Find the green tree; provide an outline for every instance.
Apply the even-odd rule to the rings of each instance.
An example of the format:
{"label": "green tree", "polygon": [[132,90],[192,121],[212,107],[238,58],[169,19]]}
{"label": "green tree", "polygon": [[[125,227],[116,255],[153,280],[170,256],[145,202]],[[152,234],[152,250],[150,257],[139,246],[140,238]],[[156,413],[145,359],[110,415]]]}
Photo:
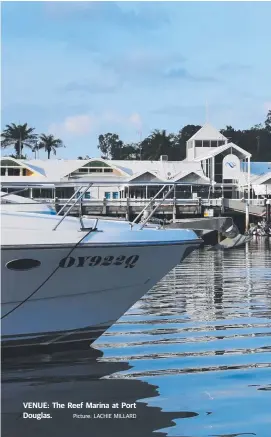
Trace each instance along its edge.
{"label": "green tree", "polygon": [[167,134],[166,130],[154,130],[149,136],[140,143],[142,160],[159,160],[161,155],[167,155],[170,160],[172,157],[173,150],[175,143],[175,136],[172,134]]}
{"label": "green tree", "polygon": [[98,147],[102,153],[102,157],[106,159],[112,159],[116,160],[121,159],[121,151],[124,145],[117,134],[107,133],[103,135],[100,135],[98,138],[99,142]]}
{"label": "green tree", "polygon": [[269,161],[271,158],[271,129],[268,128],[270,122],[271,124],[271,112],[269,111],[267,118],[264,124],[257,124],[249,129],[241,130],[236,130],[231,126],[226,126],[226,128],[221,130],[221,133],[227,137],[230,141],[252,154],[252,160],[260,162],[263,161]]}
{"label": "green tree", "polygon": [[[155,130],[147,137],[139,143],[124,144],[120,139],[118,135],[110,133],[99,136],[99,146],[98,146],[105,158],[118,159],[130,159],[159,160],[161,155],[167,155],[169,160],[183,160],[186,156],[186,143],[202,126],[190,124],[185,126],[176,134],[166,132],[166,130]],[[244,130],[236,129],[232,126],[228,125],[220,131],[227,139],[252,154],[252,161],[271,161],[271,111],[269,110],[264,124],[256,124],[252,127]]]}
{"label": "green tree", "polygon": [[26,123],[22,125],[17,125],[14,123],[9,124],[11,125],[7,125],[1,135],[1,148],[7,148],[13,146],[15,150],[16,154],[15,153],[16,158],[21,158],[22,156],[23,147],[27,147],[33,150],[33,147],[37,140],[37,134],[34,133],[35,128],[31,128]]}
{"label": "green tree", "polygon": [[[11,154],[7,156],[17,159],[18,159],[18,156],[13,154]],[[20,158],[22,160],[26,160],[27,159],[27,155],[21,155]]]}
{"label": "green tree", "polygon": [[85,157],[79,156],[78,155],[77,160],[87,160],[91,159],[87,154]]}
{"label": "green tree", "polygon": [[271,134],[271,110],[269,110],[265,121],[265,128],[267,132]]}
{"label": "green tree", "polygon": [[221,134],[225,136],[229,141],[230,142],[232,142],[238,145],[239,141],[239,139],[241,131],[236,131],[231,125],[227,125],[226,128],[220,130]]}
{"label": "green tree", "polygon": [[198,125],[186,125],[180,130],[179,134],[181,135],[182,140],[186,145],[186,143],[194,134],[200,130],[202,126]]}
{"label": "green tree", "polygon": [[181,129],[175,137],[175,141],[174,154],[173,160],[182,160],[186,158],[186,142],[203,126],[197,125],[186,125]]}
{"label": "green tree", "polygon": [[44,149],[45,153],[46,151],[49,159],[52,152],[56,155],[56,149],[60,147],[65,147],[61,139],[57,138],[56,138],[52,135],[41,134],[40,137],[40,141],[33,149],[34,151],[40,149]]}
{"label": "green tree", "polygon": [[140,145],[142,144],[140,143],[133,143],[129,144],[124,144],[122,148],[121,149],[121,154],[120,159],[123,160],[140,160],[141,150]]}
{"label": "green tree", "polygon": [[252,129],[249,130],[260,130],[264,129],[264,128],[263,124],[259,123],[261,124],[257,124],[250,128]]}

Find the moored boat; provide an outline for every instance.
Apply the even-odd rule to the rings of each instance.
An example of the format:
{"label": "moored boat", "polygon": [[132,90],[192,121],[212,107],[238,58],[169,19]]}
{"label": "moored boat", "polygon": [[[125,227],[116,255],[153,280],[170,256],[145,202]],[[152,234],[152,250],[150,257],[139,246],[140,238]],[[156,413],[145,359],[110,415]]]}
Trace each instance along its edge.
{"label": "moored boat", "polygon": [[184,230],[148,228],[126,222],[81,219],[70,217],[62,218],[58,216],[29,213],[2,211],[1,279],[2,283],[2,347],[13,348],[20,346],[47,346],[86,340],[91,344],[123,315],[140,298],[192,251],[199,247],[202,241],[192,230]]}

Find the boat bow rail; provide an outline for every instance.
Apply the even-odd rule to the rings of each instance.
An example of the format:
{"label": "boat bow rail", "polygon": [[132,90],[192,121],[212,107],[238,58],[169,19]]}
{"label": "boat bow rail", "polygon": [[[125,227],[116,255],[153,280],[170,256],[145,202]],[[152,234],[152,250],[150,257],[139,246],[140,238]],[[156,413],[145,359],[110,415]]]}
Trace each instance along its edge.
{"label": "boat bow rail", "polygon": [[[86,187],[81,185],[62,207],[57,214],[58,216],[66,207],[70,206],[69,207],[59,222],[54,226],[53,230],[56,230],[57,228],[65,218],[72,210],[76,204],[81,203],[82,199],[84,195],[94,183],[89,183]],[[174,188],[174,184],[170,185],[168,190],[163,197],[143,221],[141,224],[139,229],[142,230],[146,225],[154,214],[155,212],[167,198]],[[130,224],[132,230],[134,226],[138,221],[145,211],[147,211],[151,206],[158,196],[164,192],[167,186],[168,185],[163,185],[163,187],[159,190],[155,196],[151,198],[149,202],[140,212],[134,220]],[[79,215],[79,219],[81,224],[81,230],[86,230],[83,223],[82,216],[83,215]],[[98,219],[96,219],[95,225],[92,231],[97,230]],[[76,198],[74,202],[70,205],[70,202],[75,198]],[[76,197],[77,194],[79,194],[77,198]]]}
{"label": "boat bow rail", "polygon": [[[140,186],[143,184],[132,182],[126,183],[123,181],[88,181],[86,182],[81,180],[80,182],[70,181],[50,183],[44,182],[40,184],[34,183],[28,183],[27,187],[20,189],[16,192],[24,191],[29,188],[39,188],[45,186],[55,187],[72,186],[77,188],[73,194],[61,208],[56,215],[58,215],[67,208],[68,208],[57,224],[53,228],[54,232],[71,212],[78,203],[82,206],[82,199],[85,193],[93,186],[110,186],[115,185],[120,186]],[[163,198],[158,200],[158,201],[148,215],[143,219],[139,229],[142,230],[147,224],[156,211],[164,202],[176,187],[181,184],[170,182],[157,182],[143,183],[147,186],[159,186],[164,185],[162,187],[140,212],[130,225],[131,231],[140,218],[152,206],[158,197],[160,195],[164,192]],[[23,183],[14,182],[14,183],[9,182],[8,184],[0,184],[4,188],[18,188],[22,187]],[[91,230],[85,227],[83,221],[81,213],[79,216],[80,226],[80,230]],[[97,230],[98,219],[96,219],[92,231]],[[189,183],[180,185],[191,185],[190,181]],[[169,191],[165,192],[167,187]],[[79,211],[83,211],[81,207]]]}

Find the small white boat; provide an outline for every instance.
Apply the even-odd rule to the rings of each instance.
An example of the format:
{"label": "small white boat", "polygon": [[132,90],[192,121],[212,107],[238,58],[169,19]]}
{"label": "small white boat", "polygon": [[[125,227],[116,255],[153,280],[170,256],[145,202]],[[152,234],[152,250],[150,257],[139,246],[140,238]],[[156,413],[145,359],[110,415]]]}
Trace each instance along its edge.
{"label": "small white boat", "polygon": [[49,214],[56,215],[55,209],[53,204],[47,203],[41,203],[29,198],[26,198],[22,196],[10,193],[6,193],[1,191],[0,195],[1,205],[1,209],[4,210],[8,209],[9,212],[13,211],[18,212],[30,212],[42,214]]}
{"label": "small white boat", "polygon": [[143,228],[139,225],[132,226],[127,222],[83,219],[83,228],[78,218],[44,214],[27,213],[12,211],[2,205],[1,218],[2,237],[1,260],[2,301],[1,305],[2,319],[2,347],[15,348],[19,346],[34,346],[57,345],[76,341],[87,340],[92,343],[101,335],[138,300],[183,259],[201,244],[202,240],[191,230]]}

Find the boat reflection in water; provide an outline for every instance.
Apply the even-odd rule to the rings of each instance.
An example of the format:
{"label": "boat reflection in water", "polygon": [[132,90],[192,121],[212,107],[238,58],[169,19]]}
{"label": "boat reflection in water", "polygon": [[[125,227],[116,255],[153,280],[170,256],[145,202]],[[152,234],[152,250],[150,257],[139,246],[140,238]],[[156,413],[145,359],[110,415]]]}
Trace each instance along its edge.
{"label": "boat reflection in water", "polygon": [[[154,431],[173,426],[175,419],[186,418],[197,416],[197,413],[191,411],[177,412],[162,412],[160,407],[150,407],[141,399],[159,396],[158,387],[143,381],[132,379],[110,379],[104,378],[113,373],[127,370],[131,367],[125,362],[105,362],[101,361],[103,354],[100,350],[90,349],[44,355],[32,355],[15,360],[8,358],[4,359],[2,370],[2,436],[9,437],[45,437],[56,435],[60,437],[73,437],[77,435],[83,437],[118,436],[131,437],[135,436],[150,437]],[[24,408],[23,402],[48,402],[49,408],[30,409]],[[24,412],[35,415],[42,412],[46,414],[50,414],[53,419],[26,419],[22,417]],[[83,408],[52,408],[52,402],[68,405],[68,403],[79,404],[83,401]],[[85,408],[85,402],[109,404],[110,408]],[[73,418],[73,414],[82,415],[89,415],[93,418]],[[155,432],[155,436],[166,436],[165,432]],[[119,408],[111,408],[112,404],[119,403]],[[131,407],[120,408],[122,402]],[[113,415],[121,415],[116,419]],[[131,414],[136,417],[130,419]]]}
{"label": "boat reflection in water", "polygon": [[[270,245],[269,241],[257,240],[242,248],[226,252],[195,251],[187,260],[171,272],[135,305],[94,344],[101,351],[88,350],[42,355],[36,358],[32,356],[15,360],[4,358],[2,378],[3,411],[2,420],[2,433],[5,437],[68,436],[106,437],[110,436],[129,437],[173,436],[178,437],[245,436],[270,437],[270,414],[271,392],[270,388],[271,350],[270,344],[271,326],[271,302],[270,298],[271,266]],[[95,421],[71,419],[68,410],[54,410],[53,420],[22,420],[23,402],[38,401],[81,402],[86,400],[92,402],[119,402],[136,403],[137,419],[119,420],[103,419]],[[125,413],[130,414],[132,409],[125,409]]]}
{"label": "boat reflection in water", "polygon": [[270,337],[271,333],[271,302],[270,298],[271,282],[271,247],[268,241],[259,240],[251,242],[244,247],[227,251],[209,251],[205,248],[195,252],[183,263],[172,271],[130,310],[103,336],[94,344],[104,351],[103,361],[127,361],[132,367],[125,371],[112,375],[111,378],[141,379],[159,387],[159,395],[148,400],[148,405],[159,406],[164,411],[190,411],[199,414],[186,420],[176,420],[176,426],[165,430],[168,436],[183,437],[212,437],[247,436],[270,437],[270,421],[271,387],[270,383],[271,357]]}

